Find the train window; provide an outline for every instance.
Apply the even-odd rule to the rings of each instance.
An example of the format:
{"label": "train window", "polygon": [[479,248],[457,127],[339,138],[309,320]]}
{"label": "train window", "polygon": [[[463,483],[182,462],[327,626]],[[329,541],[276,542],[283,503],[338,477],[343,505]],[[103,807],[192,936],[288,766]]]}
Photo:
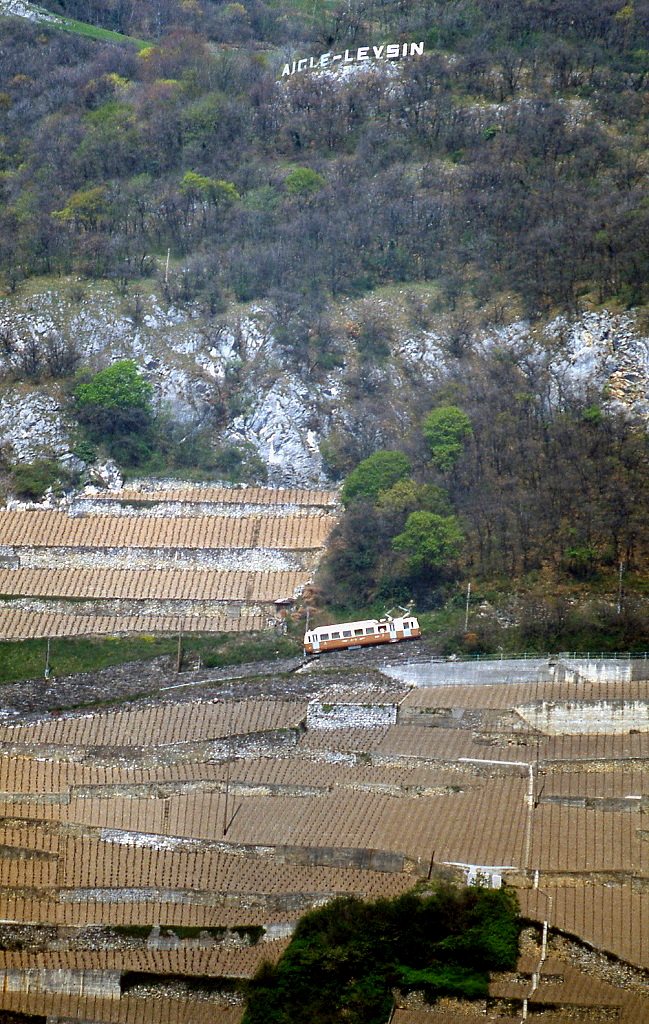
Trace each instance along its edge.
{"label": "train window", "polygon": [[329,639],[329,634],[327,633],[323,633],[320,635],[320,639],[323,641],[325,641]]}
{"label": "train window", "polygon": [[365,632],[367,635],[375,633],[374,632],[374,627],[366,627]]}
{"label": "train window", "polygon": [[354,635],[357,636],[362,636],[363,634],[363,629],[361,628],[359,628],[354,630]]}
{"label": "train window", "polygon": [[340,632],[332,632],[331,637],[333,639],[339,639],[340,637]]}
{"label": "train window", "polygon": [[343,633],[343,637],[347,638],[352,636],[352,634],[350,630],[344,630]]}

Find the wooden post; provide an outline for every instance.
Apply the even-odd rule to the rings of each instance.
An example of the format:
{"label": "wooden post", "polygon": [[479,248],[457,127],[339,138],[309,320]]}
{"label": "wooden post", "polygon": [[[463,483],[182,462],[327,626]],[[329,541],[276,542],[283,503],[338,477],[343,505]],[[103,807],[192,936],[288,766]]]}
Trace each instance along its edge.
{"label": "wooden post", "polygon": [[432,853],[428,872],[427,879],[430,880],[432,875],[433,868],[435,855],[435,850],[433,850]]}
{"label": "wooden post", "polygon": [[182,659],[182,643],[183,631],[181,626],[179,633],[178,640],[177,657],[177,661],[176,670],[178,673],[181,671]]}
{"label": "wooden post", "polygon": [[226,778],[225,801],[223,823],[223,837],[225,837],[229,826],[228,817],[229,786],[230,782],[230,776],[232,752],[232,736],[228,735],[228,752],[226,772]]}
{"label": "wooden post", "polygon": [[233,707],[230,703],[228,718],[229,722],[227,731],[228,735],[228,752],[226,770],[226,777],[225,800],[223,820],[223,838],[227,833],[229,825],[228,818],[229,793],[230,781],[231,764],[233,748],[232,739],[233,715]]}

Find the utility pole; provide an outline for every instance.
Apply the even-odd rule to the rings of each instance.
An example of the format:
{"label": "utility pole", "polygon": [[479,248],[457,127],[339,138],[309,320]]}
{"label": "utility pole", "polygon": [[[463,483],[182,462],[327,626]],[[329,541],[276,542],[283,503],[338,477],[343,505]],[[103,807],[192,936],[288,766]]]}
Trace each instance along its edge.
{"label": "utility pole", "polygon": [[623,562],[620,560],[619,569],[618,597],[617,608],[617,614],[620,615],[621,613],[622,589]]}
{"label": "utility pole", "polygon": [[465,624],[464,629],[465,635],[468,631],[469,609],[470,596],[471,590],[471,584],[469,581],[467,588],[466,606],[465,617]]}
{"label": "utility pole", "polygon": [[46,661],[44,675],[44,677],[47,681],[50,677],[50,644],[51,642],[49,637],[47,638],[46,655]]}

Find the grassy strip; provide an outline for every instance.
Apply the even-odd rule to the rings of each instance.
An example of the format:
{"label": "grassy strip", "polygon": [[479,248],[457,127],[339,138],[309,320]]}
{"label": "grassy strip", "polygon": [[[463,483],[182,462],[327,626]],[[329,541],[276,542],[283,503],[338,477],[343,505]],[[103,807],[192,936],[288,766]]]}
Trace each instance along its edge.
{"label": "grassy strip", "polygon": [[84,36],[100,40],[100,41],[134,45],[140,50],[152,44],[150,42],[127,36],[111,30],[104,29],[71,19],[61,18],[57,21],[57,25],[66,30]]}
{"label": "grassy strip", "polygon": [[[80,672],[90,672],[133,661],[165,655],[175,657],[178,649],[178,638],[170,636],[136,635],[127,637],[84,637],[54,638],[50,641],[50,670],[52,676],[62,676]],[[265,634],[218,634],[186,635],[183,639],[183,664],[191,664],[199,657],[206,667],[226,666],[299,655],[302,645],[294,639],[269,632]],[[20,641],[0,641],[0,684],[44,677],[47,653],[47,639],[40,638]]]}
{"label": "grassy strip", "polygon": [[296,11],[297,13],[310,18],[314,22],[321,20],[332,14],[338,5],[335,0],[288,0],[286,6]]}
{"label": "grassy strip", "polygon": [[290,636],[284,636],[269,632],[257,634],[221,634],[217,637],[188,637],[186,647],[187,659],[194,653],[199,655],[204,666],[210,668],[284,658],[298,657],[303,653],[302,638],[296,639]]}
{"label": "grassy strip", "polygon": [[[146,636],[129,637],[109,637],[95,638],[89,637],[53,638],[50,642],[50,666],[52,675],[66,675],[78,672],[94,671],[124,662],[174,653],[178,643],[173,638]],[[44,677],[47,653],[47,641],[44,637],[19,641],[4,641],[0,643],[0,682],[9,682]]]}
{"label": "grassy strip", "polygon": [[101,41],[133,45],[140,49],[150,45],[150,41],[142,40],[135,37],[130,37],[112,30],[108,30],[56,14],[46,9],[34,5],[34,10],[47,16],[49,26],[58,28]]}

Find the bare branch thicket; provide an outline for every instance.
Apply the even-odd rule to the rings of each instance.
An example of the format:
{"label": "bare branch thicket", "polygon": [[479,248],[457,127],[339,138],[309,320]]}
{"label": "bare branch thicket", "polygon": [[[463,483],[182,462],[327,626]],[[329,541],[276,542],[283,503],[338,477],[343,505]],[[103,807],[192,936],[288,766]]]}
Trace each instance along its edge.
{"label": "bare branch thicket", "polygon": [[34,383],[39,383],[44,366],[43,354],[40,341],[36,334],[30,331],[23,343],[16,353],[16,359],[15,363],[17,375]]}
{"label": "bare branch thicket", "polygon": [[72,339],[63,337],[58,331],[52,330],[45,337],[43,346],[45,363],[52,378],[56,379],[70,377],[76,370],[81,360],[81,353],[77,345]]}

